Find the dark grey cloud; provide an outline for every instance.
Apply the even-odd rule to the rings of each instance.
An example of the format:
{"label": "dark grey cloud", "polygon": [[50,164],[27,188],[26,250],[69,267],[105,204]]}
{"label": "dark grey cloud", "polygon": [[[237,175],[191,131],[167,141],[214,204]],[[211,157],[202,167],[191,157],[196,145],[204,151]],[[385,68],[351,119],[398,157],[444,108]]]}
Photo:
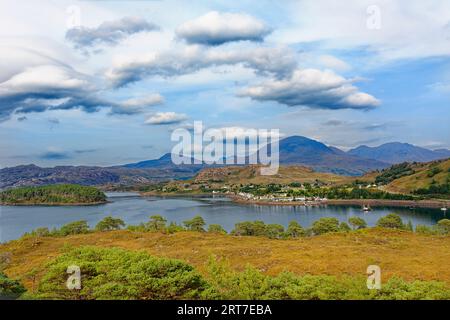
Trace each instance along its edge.
{"label": "dark grey cloud", "polygon": [[154,24],[149,22],[142,18],[138,17],[125,17],[119,20],[104,22],[97,27],[93,28],[85,27],[78,27],[70,29],[67,31],[65,36],[67,40],[72,42],[78,48],[93,47],[100,44],[114,45],[128,36],[136,33],[143,32],[154,31],[160,28]]}
{"label": "dark grey cloud", "polygon": [[187,43],[210,45],[220,45],[228,42],[241,41],[254,41],[259,42],[263,41],[264,37],[270,33],[271,29],[263,22],[247,14],[239,13],[222,13],[213,11],[183,24],[176,29],[176,34],[178,38],[184,39]]}
{"label": "dark grey cloud", "polygon": [[365,110],[373,108],[381,104],[376,98],[366,93],[360,92],[353,84],[354,80],[346,79],[330,71],[323,71],[315,69],[299,69],[294,72],[290,78],[269,80],[259,85],[248,87],[240,92],[238,96],[247,97],[260,101],[274,101],[289,106],[303,106],[311,108],[324,109],[358,109]]}
{"label": "dark grey cloud", "polygon": [[250,49],[236,49],[224,50],[216,48],[210,48],[206,49],[199,46],[190,46],[178,51],[161,53],[151,56],[131,59],[127,62],[112,67],[105,75],[111,82],[114,87],[121,87],[134,82],[139,81],[145,78],[154,76],[169,77],[193,73],[206,68],[218,66],[231,65],[240,65],[253,70],[257,73],[263,75],[271,75],[279,78],[289,76],[297,65],[297,60],[294,52],[288,48],[278,48],[258,47]]}
{"label": "dark grey cloud", "polygon": [[17,120],[17,121],[21,122],[27,120],[27,117],[25,116],[20,116],[22,117],[18,117]]}

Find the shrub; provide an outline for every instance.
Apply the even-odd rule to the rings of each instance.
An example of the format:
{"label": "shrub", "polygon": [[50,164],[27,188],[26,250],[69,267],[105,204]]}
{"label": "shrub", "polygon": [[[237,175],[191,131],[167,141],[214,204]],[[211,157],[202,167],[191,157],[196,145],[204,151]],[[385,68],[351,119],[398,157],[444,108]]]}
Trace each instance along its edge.
{"label": "shrub", "polygon": [[300,237],[305,236],[305,231],[303,227],[296,221],[290,221],[287,229],[286,233],[288,237],[296,238]]}
{"label": "shrub", "polygon": [[161,231],[165,230],[167,220],[163,217],[159,215],[154,215],[150,217],[150,221],[147,223],[147,227],[149,231]]}
{"label": "shrub", "polygon": [[61,227],[58,233],[63,236],[79,234],[84,234],[89,232],[89,227],[86,220],[81,220],[81,221],[77,221],[69,223]]}
{"label": "shrub", "polygon": [[210,224],[208,228],[208,232],[212,233],[216,233],[225,234],[227,233],[223,228],[221,225],[217,224]]}
{"label": "shrub", "polygon": [[284,235],[284,228],[282,225],[276,224],[267,224],[265,230],[265,235],[270,238],[275,239],[279,239],[283,237]]}
{"label": "shrub", "polygon": [[439,220],[436,227],[438,232],[442,234],[449,234],[450,232],[450,219],[443,219]]}
{"label": "shrub", "polygon": [[317,235],[323,234],[331,232],[335,232],[339,231],[339,223],[338,219],[334,218],[320,218],[319,220],[315,221],[312,225],[311,229],[314,234]]}
{"label": "shrub", "polygon": [[114,218],[110,216],[103,218],[96,226],[95,229],[98,231],[105,231],[118,230],[125,226],[125,224],[123,220],[118,218]]}
{"label": "shrub", "polygon": [[187,220],[183,222],[186,227],[189,231],[196,231],[203,232],[205,231],[204,227],[206,223],[205,223],[204,219],[200,216],[195,216],[193,219],[189,220]]}
{"label": "shrub", "polygon": [[354,228],[352,229],[359,229],[366,228],[367,226],[367,224],[365,220],[359,217],[353,216],[355,217],[350,217],[348,220],[349,224]]}
{"label": "shrub", "polygon": [[[159,258],[153,257],[144,252],[134,252],[122,249],[114,248],[82,247],[72,249],[50,262],[47,266],[48,270],[39,283],[36,298],[55,299],[141,299],[145,300],[154,299],[189,299],[198,298],[207,287],[206,283],[193,267],[179,260]],[[78,265],[81,270],[81,290],[69,290],[65,287],[68,276],[66,272],[69,265]]]}
{"label": "shrub", "polygon": [[386,228],[403,229],[405,227],[400,216],[392,213],[393,214],[389,214],[386,216],[382,217],[378,220],[376,225],[380,227]]}
{"label": "shrub", "polygon": [[16,280],[12,280],[8,278],[5,274],[0,271],[0,300],[9,299],[15,299],[19,298],[22,294],[26,292],[26,290],[20,282]]}
{"label": "shrub", "polygon": [[183,231],[185,231],[185,228],[183,226],[179,225],[178,224],[174,222],[170,222],[166,230],[167,232],[172,234],[173,233]]}
{"label": "shrub", "polygon": [[450,290],[445,283],[432,281],[428,282],[422,281],[407,282],[398,278],[392,278],[382,284],[381,290],[371,290],[367,289],[365,276],[357,277],[343,276],[339,277],[323,275],[307,275],[301,276],[288,272],[283,272],[275,276],[268,276],[249,266],[242,272],[234,271],[227,261],[210,258],[207,270],[207,278],[211,286],[204,294],[202,298],[211,299],[232,299],[255,300],[266,299],[289,300],[314,300],[377,299],[450,299]]}

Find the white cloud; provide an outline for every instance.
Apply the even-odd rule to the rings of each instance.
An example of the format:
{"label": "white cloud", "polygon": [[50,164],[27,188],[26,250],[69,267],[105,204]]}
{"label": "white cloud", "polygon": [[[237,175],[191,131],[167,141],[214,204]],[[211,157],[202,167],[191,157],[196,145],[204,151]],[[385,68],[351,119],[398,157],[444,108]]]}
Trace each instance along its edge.
{"label": "white cloud", "polygon": [[319,63],[324,67],[332,69],[336,71],[347,71],[351,69],[351,66],[344,61],[338,58],[331,55],[320,55],[318,59]]}
{"label": "white cloud", "polygon": [[368,109],[379,105],[380,102],[374,97],[365,93],[359,92],[357,88],[351,84],[353,81],[344,78],[331,71],[323,71],[315,69],[297,69],[290,78],[278,80],[276,79],[266,81],[259,85],[249,87],[241,91],[238,95],[261,101],[273,101],[290,106],[306,106],[311,108],[330,109]]}
{"label": "white cloud", "polygon": [[284,76],[290,74],[297,64],[295,53],[291,49],[283,47],[272,48],[264,47],[258,47],[243,49],[234,48],[225,50],[217,48],[210,48],[206,49],[200,46],[193,45],[187,46],[177,51],[157,53],[152,53],[142,57],[129,58],[121,61],[117,61],[113,67],[106,73],[106,77],[112,82],[114,86],[120,87],[130,83],[142,80],[146,77],[157,76],[167,77],[188,74],[210,67],[226,65],[235,65],[240,64],[257,72],[263,74],[272,74],[278,76]]}
{"label": "white cloud", "polygon": [[180,123],[188,119],[187,115],[183,114],[179,114],[174,112],[157,112],[149,117],[145,122],[146,124],[153,125],[160,125],[175,124]]}
{"label": "white cloud", "polygon": [[262,41],[265,36],[272,31],[263,22],[247,14],[241,13],[224,13],[213,11],[192,20],[184,23],[175,30],[178,37],[184,39],[189,43],[212,45],[219,45],[228,42],[247,40],[252,41]]}
{"label": "white cloud", "polygon": [[82,26],[69,29],[66,33],[66,39],[74,43],[76,48],[92,47],[101,44],[115,45],[121,40],[133,34],[146,31],[152,31],[160,29],[155,24],[151,23],[140,17],[124,17],[120,19],[112,21],[107,21],[102,23],[97,27],[91,28]]}
{"label": "white cloud", "polygon": [[112,109],[113,113],[124,114],[132,114],[142,112],[145,108],[154,106],[162,104],[164,102],[164,98],[159,94],[151,94],[146,96],[134,98],[129,99],[122,102],[117,106]]}

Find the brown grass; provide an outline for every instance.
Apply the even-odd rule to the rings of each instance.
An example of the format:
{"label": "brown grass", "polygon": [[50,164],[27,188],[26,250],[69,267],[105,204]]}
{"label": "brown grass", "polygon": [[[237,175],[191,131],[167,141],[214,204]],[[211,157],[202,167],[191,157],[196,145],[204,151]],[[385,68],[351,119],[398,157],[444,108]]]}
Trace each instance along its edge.
{"label": "brown grass", "polygon": [[45,271],[45,264],[63,251],[65,246],[76,246],[91,245],[103,247],[118,247],[134,250],[144,250],[155,256],[181,259],[193,265],[201,272],[205,272],[206,263],[211,255],[227,258],[235,269],[241,270],[249,264],[268,274],[273,275],[286,270],[299,274],[364,275],[368,265],[376,264],[381,267],[383,279],[387,279],[393,276],[399,276],[407,280],[439,280],[450,284],[450,236],[427,236],[404,231],[387,230],[374,228],[360,232],[340,233],[293,240],[274,240],[257,237],[238,237],[205,233],[181,232],[169,235],[160,233],[144,233],[125,231],[101,232],[58,238],[29,238],[0,245],[0,254],[10,253],[12,260],[4,271],[9,277],[21,279],[30,290]]}

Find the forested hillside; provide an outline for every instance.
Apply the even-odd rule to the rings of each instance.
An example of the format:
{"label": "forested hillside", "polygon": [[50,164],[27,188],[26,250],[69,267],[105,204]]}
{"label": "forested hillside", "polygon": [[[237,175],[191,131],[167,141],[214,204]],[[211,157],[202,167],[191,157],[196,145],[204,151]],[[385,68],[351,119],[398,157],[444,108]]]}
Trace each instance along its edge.
{"label": "forested hillside", "polygon": [[91,187],[76,185],[65,184],[63,185],[56,185],[37,187],[23,187],[4,191],[0,193],[0,204],[7,204],[16,205],[25,204],[83,204],[102,203],[106,201],[106,197],[103,192],[93,187]]}

